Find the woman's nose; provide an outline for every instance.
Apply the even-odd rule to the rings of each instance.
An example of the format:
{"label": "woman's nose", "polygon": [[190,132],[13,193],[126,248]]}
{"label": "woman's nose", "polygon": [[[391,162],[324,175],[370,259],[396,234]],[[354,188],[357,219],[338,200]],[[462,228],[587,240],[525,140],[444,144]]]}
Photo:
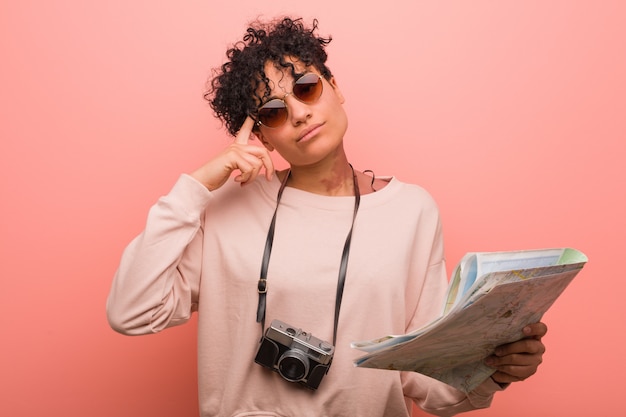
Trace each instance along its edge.
{"label": "woman's nose", "polygon": [[293,96],[293,94],[288,94],[283,100],[287,103],[288,111],[289,109],[290,120],[292,124],[296,125],[300,124],[304,122],[311,117],[312,113],[310,105],[302,102]]}

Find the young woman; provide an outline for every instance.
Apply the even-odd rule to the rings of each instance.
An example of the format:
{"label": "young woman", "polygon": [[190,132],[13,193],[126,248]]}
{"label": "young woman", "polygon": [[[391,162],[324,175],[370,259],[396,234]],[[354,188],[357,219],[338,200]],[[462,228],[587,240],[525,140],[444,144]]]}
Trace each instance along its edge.
{"label": "young woman", "polygon": [[[112,328],[126,334],[147,334],[186,322],[194,311],[198,311],[198,367],[201,416],[409,416],[414,402],[435,415],[449,415],[490,405],[493,394],[508,383],[525,379],[536,371],[545,350],[541,340],[547,327],[539,322],[525,328],[526,339],[502,347],[486,361],[497,369],[492,377],[468,395],[416,373],[354,368],[353,359],[360,355],[349,347],[351,341],[407,332],[432,320],[438,314],[447,284],[441,228],[437,207],[428,193],[418,186],[406,184],[393,177],[375,178],[353,169],[342,144],[348,123],[342,94],[326,63],[325,45],[331,40],[316,36],[316,21],[309,29],[301,21],[287,18],[266,24],[256,23],[228,53],[229,61],[215,74],[208,97],[214,110],[235,138],[232,144],[195,171],[181,176],[171,191],[151,208],[145,229],[125,250],[106,305]],[[269,152],[276,150],[289,164],[289,170],[275,172]],[[264,146],[249,143],[257,138]]]}

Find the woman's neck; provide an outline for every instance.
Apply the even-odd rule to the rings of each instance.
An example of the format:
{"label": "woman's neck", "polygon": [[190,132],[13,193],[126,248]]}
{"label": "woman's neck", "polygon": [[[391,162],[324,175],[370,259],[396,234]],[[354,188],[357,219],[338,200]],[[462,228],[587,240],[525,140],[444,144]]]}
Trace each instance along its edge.
{"label": "woman's neck", "polygon": [[[350,196],[354,195],[354,186],[353,171],[346,158],[342,158],[327,164],[320,164],[309,166],[291,166],[290,171],[290,177],[287,184],[288,186],[316,194],[332,196]],[[288,171],[279,173],[279,178],[284,178]]]}

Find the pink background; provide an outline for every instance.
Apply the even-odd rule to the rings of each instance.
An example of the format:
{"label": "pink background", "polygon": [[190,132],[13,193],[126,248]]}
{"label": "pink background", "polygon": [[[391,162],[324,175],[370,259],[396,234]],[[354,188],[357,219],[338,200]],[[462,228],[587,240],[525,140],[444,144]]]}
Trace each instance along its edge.
{"label": "pink background", "polygon": [[1,260],[0,319],[2,339],[0,359],[0,414],[6,416],[196,416],[195,322],[154,336],[131,338],[115,334],[107,325],[103,306],[122,249],[142,228],[149,205],[169,189],[181,172],[192,170],[230,141],[201,97],[210,69],[222,63],[226,46],[241,37],[247,21],[256,16],[295,13],[320,19],[320,34],[333,34],[329,63],[347,100],[350,127],[345,141],[354,166],[424,185],[441,204],[450,269],[466,251],[572,246],[585,252],[591,261],[544,318],[551,330],[545,340],[548,350],[538,374],[498,395],[491,410],[474,412],[473,416],[622,416],[625,367],[624,239],[626,232],[626,148],[626,9],[622,1],[431,1],[340,2],[336,0],[294,1],[144,1],[20,0],[0,3],[0,126]]}

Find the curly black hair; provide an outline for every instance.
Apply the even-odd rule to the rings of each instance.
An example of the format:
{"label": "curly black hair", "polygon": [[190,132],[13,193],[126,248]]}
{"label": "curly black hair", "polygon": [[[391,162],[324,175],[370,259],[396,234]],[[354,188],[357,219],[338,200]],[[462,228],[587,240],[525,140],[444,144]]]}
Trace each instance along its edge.
{"label": "curly black hair", "polygon": [[[258,21],[250,24],[242,41],[237,42],[226,53],[228,61],[218,68],[213,70],[213,78],[210,82],[210,89],[204,95],[217,117],[224,122],[229,133],[234,137],[248,115],[255,117],[259,103],[265,101],[270,95],[269,80],[264,71],[266,63],[270,62],[289,70],[294,79],[298,77],[293,64],[286,57],[294,58],[307,66],[312,66],[318,70],[323,77],[329,80],[332,75],[326,65],[327,55],[325,48],[333,37],[324,38],[315,34],[319,23],[315,18],[310,28],[304,25],[302,18],[294,19],[287,17],[265,23]],[[262,95],[258,92],[265,90]]]}

